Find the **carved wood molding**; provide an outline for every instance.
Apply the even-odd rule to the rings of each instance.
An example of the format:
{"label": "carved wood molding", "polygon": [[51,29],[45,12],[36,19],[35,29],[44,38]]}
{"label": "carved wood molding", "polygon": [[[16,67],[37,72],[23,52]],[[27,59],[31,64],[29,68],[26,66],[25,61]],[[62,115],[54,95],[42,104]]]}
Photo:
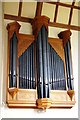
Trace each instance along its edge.
{"label": "carved wood molding", "polygon": [[71,34],[72,34],[70,30],[65,30],[67,31],[63,31],[58,34],[58,37],[61,39],[63,39],[63,46],[65,46],[68,41],[69,39],[70,41],[70,38]]}
{"label": "carved wood molding", "polygon": [[47,31],[48,31],[49,20],[50,20],[48,17],[44,16],[36,16],[33,20],[31,24],[32,24],[33,33],[35,37],[35,39],[36,39],[40,30],[43,25],[44,25]]}
{"label": "carved wood molding", "polygon": [[42,99],[37,99],[37,106],[38,108],[46,110],[46,109],[51,107],[52,101],[50,98],[40,98]]}
{"label": "carved wood molding", "polygon": [[16,32],[17,37],[19,33],[19,30],[21,26],[18,22],[11,22],[13,23],[9,23],[7,26],[8,34],[8,40],[11,40],[12,37],[14,32]]}

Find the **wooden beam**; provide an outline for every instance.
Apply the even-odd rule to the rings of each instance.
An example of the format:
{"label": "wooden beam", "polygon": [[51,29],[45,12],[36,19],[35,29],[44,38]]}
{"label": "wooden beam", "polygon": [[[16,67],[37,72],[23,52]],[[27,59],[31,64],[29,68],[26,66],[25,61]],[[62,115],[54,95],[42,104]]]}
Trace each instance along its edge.
{"label": "wooden beam", "polygon": [[55,15],[54,17],[54,21],[55,23],[57,19],[58,9],[59,4],[58,6],[59,0],[58,1],[58,3],[56,4]]}
{"label": "wooden beam", "polygon": [[37,2],[36,15],[34,16],[41,16],[42,8],[43,2]]}
{"label": "wooden beam", "polygon": [[[78,6],[73,6],[69,4],[59,2],[60,7],[61,6],[70,8],[74,8],[80,10],[80,7]],[[53,4],[57,5],[58,3],[56,2],[47,2],[45,3]]]}
{"label": "wooden beam", "polygon": [[[73,7],[71,7],[69,19],[68,25],[72,24],[71,23],[73,10]],[[72,6],[74,6],[75,2],[72,2]]]}
{"label": "wooden beam", "polygon": [[[49,26],[53,27],[64,28],[74,30],[80,31],[80,26],[69,25],[61,23],[50,22],[49,25]],[[6,19],[18,21],[32,23],[30,22],[34,19],[31,18],[23,17],[16,16],[5,14],[4,15],[4,19]]]}
{"label": "wooden beam", "polygon": [[21,16],[22,6],[22,0],[20,0],[19,5],[18,16]]}
{"label": "wooden beam", "polygon": [[23,17],[16,16],[7,14],[4,14],[4,19],[6,19],[18,21],[31,23],[32,19],[31,18]]}
{"label": "wooden beam", "polygon": [[50,22],[49,25],[49,26],[54,27],[64,28],[74,30],[80,31],[80,26],[69,25],[61,23]]}

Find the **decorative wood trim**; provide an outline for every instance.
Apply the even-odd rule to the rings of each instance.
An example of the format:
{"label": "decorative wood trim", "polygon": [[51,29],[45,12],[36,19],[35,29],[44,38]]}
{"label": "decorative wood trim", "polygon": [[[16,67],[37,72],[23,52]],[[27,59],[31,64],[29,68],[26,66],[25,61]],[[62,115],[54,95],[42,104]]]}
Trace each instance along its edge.
{"label": "decorative wood trim", "polygon": [[36,15],[34,16],[41,16],[42,9],[43,3],[44,2],[37,2]]}
{"label": "decorative wood trim", "polygon": [[[80,31],[80,26],[69,25],[61,23],[49,22],[49,26],[54,27],[63,28],[75,30]],[[33,19],[32,18],[22,17],[12,15],[6,14],[4,14],[4,19],[6,19],[18,21],[31,23]]]}
{"label": "decorative wood trim", "polygon": [[65,30],[67,31],[63,31],[58,34],[58,37],[61,39],[63,39],[63,45],[64,47],[69,39],[70,41],[70,38],[71,34],[72,34],[70,30]]}
{"label": "decorative wood trim", "polygon": [[49,38],[48,40],[50,44],[55,50],[62,60],[65,61],[64,54],[63,41],[61,39],[55,38]]}
{"label": "decorative wood trim", "polygon": [[10,40],[13,35],[13,34],[15,31],[17,36],[18,36],[19,30],[21,26],[18,22],[11,22],[13,23],[9,23],[7,26],[8,34],[8,39]]}
{"label": "decorative wood trim", "polygon": [[[19,58],[22,54],[30,45],[35,39],[34,35],[20,34],[18,34],[18,41],[19,39],[18,44],[18,56]],[[63,45],[62,46],[63,42],[62,39],[56,38],[48,38],[48,40],[50,44],[56,51],[63,61],[64,61],[64,51],[62,47]]]}
{"label": "decorative wood trim", "polygon": [[43,109],[46,110],[46,109],[51,107],[52,101],[50,98],[40,98],[42,99],[37,99],[37,106],[39,109]]}
{"label": "decorative wood trim", "polygon": [[19,5],[18,16],[21,16],[22,6],[22,0],[20,0]]}
{"label": "decorative wood trim", "polygon": [[25,50],[29,47],[34,40],[35,40],[33,35],[19,34],[18,37],[19,41],[18,42],[18,57],[20,57]]}
{"label": "decorative wood trim", "polygon": [[[50,92],[50,96],[52,97],[48,98],[50,99],[44,98],[37,100],[36,92],[38,91],[32,89],[31,91],[30,89],[28,90],[18,89],[18,91],[16,95],[17,95],[16,99],[15,100],[11,99],[8,99],[7,103],[8,107],[14,108],[12,107],[17,108],[38,108],[36,107],[44,109],[43,108],[45,109],[45,107],[50,108],[48,107],[53,108],[70,108],[74,106],[75,104],[75,99],[74,94],[72,100],[70,99],[67,93],[67,91],[61,90],[51,90]],[[22,95],[24,92],[25,94],[23,95],[31,94],[33,94],[34,93],[36,98],[34,100],[30,97],[29,101],[27,98],[25,101],[24,98],[25,97],[24,95],[22,99],[24,100],[21,100],[19,100],[17,99],[19,94]],[[19,91],[20,93],[18,93]],[[38,107],[37,105],[38,103]]]}
{"label": "decorative wood trim", "polygon": [[[71,23],[73,10],[73,7],[71,8],[70,13],[68,25],[72,24]],[[75,2],[72,2],[72,6],[73,6],[74,6]]]}
{"label": "decorative wood trim", "polygon": [[48,17],[44,16],[36,16],[33,20],[31,24],[32,24],[32,27],[33,33],[35,37],[35,39],[36,39],[40,30],[43,25],[44,25],[47,31],[48,31],[48,27],[49,21],[50,19]]}
{"label": "decorative wood trim", "polygon": [[8,88],[8,91],[12,98],[13,100],[14,98],[14,97],[17,93],[18,92],[18,88]]}
{"label": "decorative wood trim", "polygon": [[75,94],[74,90],[68,90],[67,93],[69,96],[72,102],[73,95]]}

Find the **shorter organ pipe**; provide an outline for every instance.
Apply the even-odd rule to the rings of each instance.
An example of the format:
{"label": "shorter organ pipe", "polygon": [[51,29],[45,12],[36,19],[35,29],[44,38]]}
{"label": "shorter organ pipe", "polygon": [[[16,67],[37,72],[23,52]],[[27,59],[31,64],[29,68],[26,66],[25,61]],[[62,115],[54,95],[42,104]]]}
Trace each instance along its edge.
{"label": "shorter organ pipe", "polygon": [[34,73],[35,75],[34,61],[34,46],[33,48],[34,44],[33,42],[29,47],[30,48],[27,48],[25,52],[20,56],[19,61],[19,87],[25,89],[36,89],[35,84],[35,77]]}

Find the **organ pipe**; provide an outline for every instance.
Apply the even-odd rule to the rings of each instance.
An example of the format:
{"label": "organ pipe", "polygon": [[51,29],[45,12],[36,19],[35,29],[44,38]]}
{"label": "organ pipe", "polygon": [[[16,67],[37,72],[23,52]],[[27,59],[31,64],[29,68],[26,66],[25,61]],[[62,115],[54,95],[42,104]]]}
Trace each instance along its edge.
{"label": "organ pipe", "polygon": [[72,86],[73,87],[71,82],[73,78],[72,77],[72,68],[71,57],[70,50],[71,52],[70,47],[70,41],[68,41],[64,48],[65,54],[66,66],[67,78],[67,82],[69,90],[72,90]]}
{"label": "organ pipe", "polygon": [[10,51],[10,87],[17,87],[17,44],[18,42],[15,31],[14,33],[10,43],[11,44]]}
{"label": "organ pipe", "polygon": [[26,89],[35,89],[36,88],[35,84],[36,80],[35,82],[35,77],[34,73],[35,75],[34,61],[34,43],[32,43],[25,51],[19,58],[19,88]]}

